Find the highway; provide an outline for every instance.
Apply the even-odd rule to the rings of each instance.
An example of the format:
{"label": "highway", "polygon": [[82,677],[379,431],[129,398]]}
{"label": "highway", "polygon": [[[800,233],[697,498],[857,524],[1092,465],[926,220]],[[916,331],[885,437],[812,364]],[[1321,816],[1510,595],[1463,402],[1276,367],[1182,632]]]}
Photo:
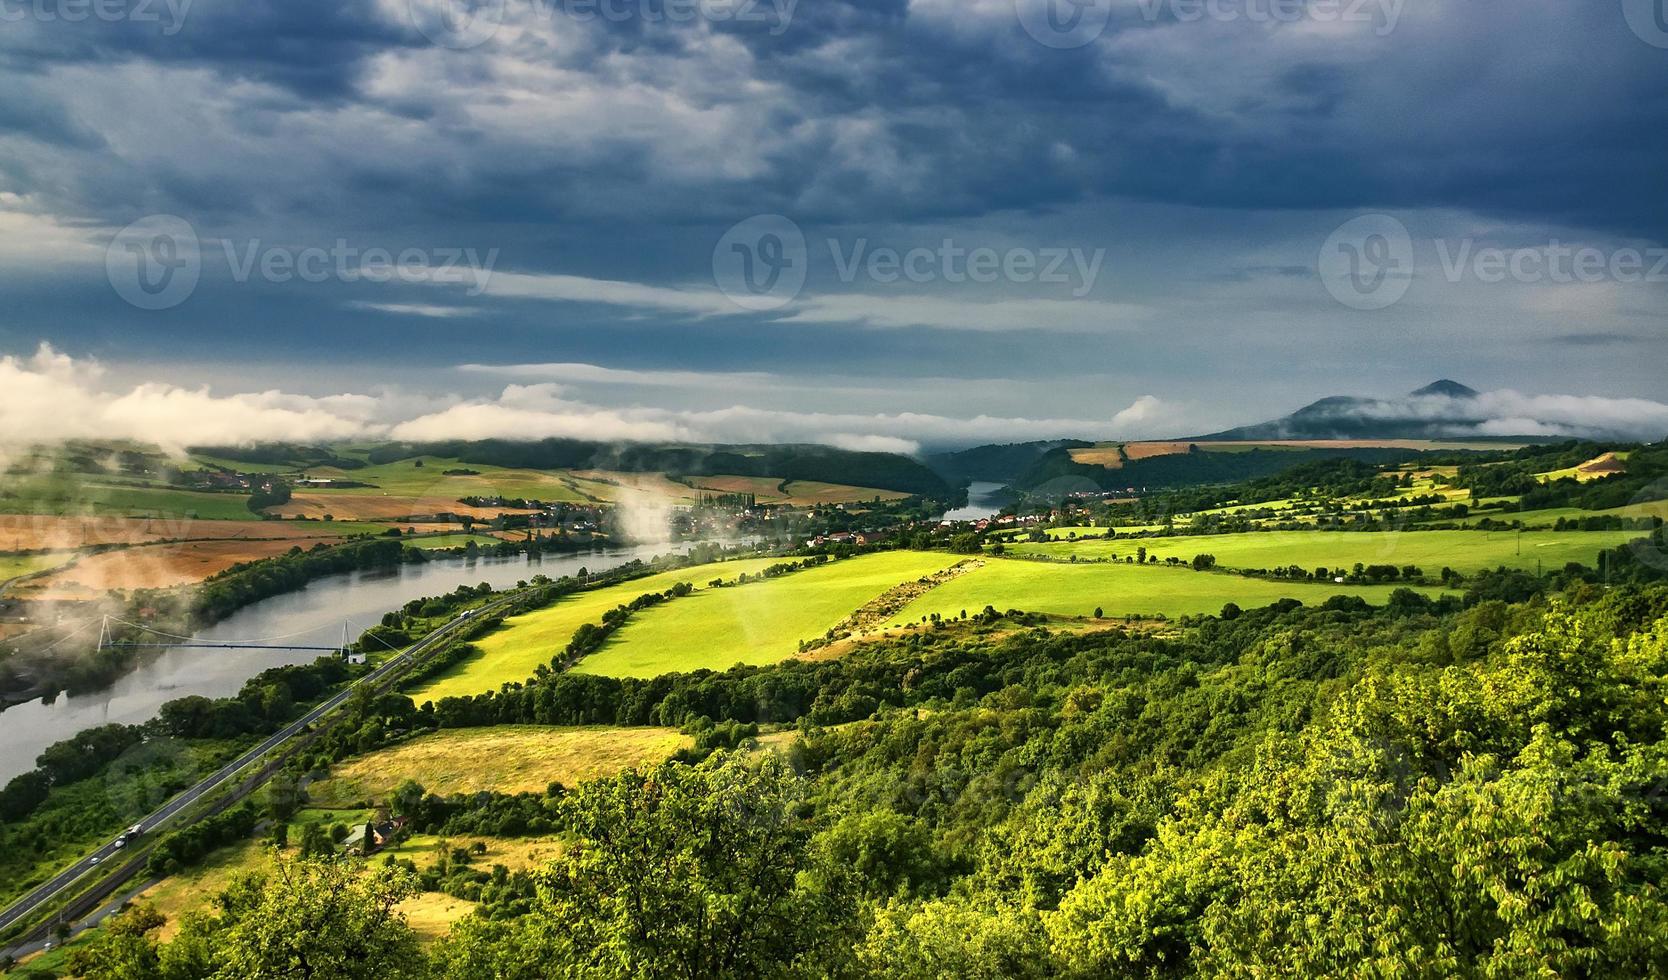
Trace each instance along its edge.
{"label": "highway", "polygon": [[[199,800],[223,786],[239,772],[280,747],[344,704],[363,685],[375,686],[407,666],[462,625],[479,616],[488,615],[515,598],[513,593],[479,609],[456,617],[373,670],[176,797],[137,823],[141,835],[152,834]],[[0,913],[0,931],[7,928],[39,907],[64,893],[103,862],[122,854],[125,845],[119,839],[108,842],[18,900]]]}

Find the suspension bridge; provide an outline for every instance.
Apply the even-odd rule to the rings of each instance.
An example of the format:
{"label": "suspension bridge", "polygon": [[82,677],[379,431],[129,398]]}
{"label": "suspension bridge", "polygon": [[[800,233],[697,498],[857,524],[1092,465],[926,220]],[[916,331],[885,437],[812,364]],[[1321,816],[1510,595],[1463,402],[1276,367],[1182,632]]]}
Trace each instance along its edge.
{"label": "suspension bridge", "polygon": [[[106,615],[101,623],[98,649],[136,649],[153,648],[252,650],[279,650],[309,652],[328,652],[343,656],[348,653],[350,624],[343,621],[340,644],[332,645],[296,642],[297,638],[313,637],[329,627],[319,627],[280,636],[246,639],[212,639],[180,635]],[[140,631],[151,639],[120,639],[112,628],[112,623]]]}

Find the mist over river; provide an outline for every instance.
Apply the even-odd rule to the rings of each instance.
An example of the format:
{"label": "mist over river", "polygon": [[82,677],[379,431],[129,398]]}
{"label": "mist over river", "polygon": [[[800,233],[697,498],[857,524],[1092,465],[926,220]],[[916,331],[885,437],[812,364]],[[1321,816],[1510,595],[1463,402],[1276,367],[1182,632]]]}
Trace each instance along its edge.
{"label": "mist over river", "polygon": [[[314,647],[340,644],[344,622],[351,640],[407,601],[485,582],[500,589],[542,573],[553,579],[587,568],[594,573],[632,561],[685,550],[687,546],[658,544],[558,555],[434,559],[427,562],[323,577],[299,590],[252,603],[194,636],[199,641],[293,642]],[[224,697],[236,694],[247,680],[269,667],[310,662],[322,654],[316,651],[269,649],[199,649],[172,647],[150,651],[133,670],[100,691],[17,704],[0,713],[0,784],[34,767],[37,755],[48,746],[88,728],[108,723],[137,724],[155,717],[163,703],[186,696]]]}

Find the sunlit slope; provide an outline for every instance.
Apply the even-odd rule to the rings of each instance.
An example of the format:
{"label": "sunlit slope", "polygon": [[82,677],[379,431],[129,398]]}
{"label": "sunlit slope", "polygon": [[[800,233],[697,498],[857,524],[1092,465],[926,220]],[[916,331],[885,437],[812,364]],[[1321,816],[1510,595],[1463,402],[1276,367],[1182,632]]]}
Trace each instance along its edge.
{"label": "sunlit slope", "polygon": [[[1385,602],[1395,586],[1355,586],[1277,581],[1163,566],[1158,567],[1117,564],[1071,564],[995,558],[922,596],[891,619],[891,623],[907,623],[935,613],[947,618],[958,617],[964,609],[971,617],[989,604],[1001,611],[1012,609],[1068,616],[1089,616],[1099,606],[1107,616],[1215,614],[1229,601],[1248,609],[1290,597],[1312,605],[1338,594],[1356,595],[1375,605]],[[1437,596],[1440,589],[1418,588],[1428,595]]]}
{"label": "sunlit slope", "polygon": [[615,676],[651,677],[670,672],[775,662],[796,653],[800,639],[816,639],[856,610],[894,587],[952,566],[964,557],[943,553],[898,551],[860,556],[737,588],[707,590],[637,614],[604,648],[577,664],[575,671]]}
{"label": "sunlit slope", "polygon": [[598,622],[605,612],[645,594],[665,591],[680,582],[688,582],[702,590],[713,579],[733,580],[743,573],[752,574],[785,559],[763,558],[714,563],[669,571],[596,590],[569,596],[546,608],[506,620],[504,628],[476,641],[481,654],[468,660],[450,672],[408,693],[418,703],[450,696],[470,695],[498,689],[504,682],[522,682],[563,650],[581,625]]}
{"label": "sunlit slope", "polygon": [[1221,567],[1263,569],[1296,565],[1308,571],[1319,567],[1350,568],[1356,563],[1371,565],[1419,566],[1427,575],[1435,576],[1444,566],[1467,573],[1503,566],[1534,569],[1538,561],[1546,569],[1562,568],[1570,560],[1594,566],[1598,552],[1641,536],[1642,531],[1526,531],[1520,536],[1516,531],[1435,531],[1367,532],[1277,531],[1214,535],[1079,540],[1075,542],[1017,543],[1009,545],[1011,552],[1065,558],[1075,554],[1081,558],[1132,557],[1144,546],[1148,555],[1190,561],[1197,554],[1212,554]]}

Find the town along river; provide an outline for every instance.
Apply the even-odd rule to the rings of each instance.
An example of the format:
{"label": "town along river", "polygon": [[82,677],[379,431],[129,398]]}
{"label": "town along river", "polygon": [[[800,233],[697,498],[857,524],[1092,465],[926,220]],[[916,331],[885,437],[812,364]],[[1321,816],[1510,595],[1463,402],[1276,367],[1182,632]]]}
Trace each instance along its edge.
{"label": "town along river", "polygon": [[[192,637],[196,642],[290,642],[312,646],[334,646],[340,642],[345,622],[350,640],[411,599],[448,593],[460,586],[486,582],[499,589],[542,574],[554,579],[587,568],[594,572],[681,549],[678,545],[659,544],[558,555],[434,559],[423,563],[323,577],[298,590],[252,603]],[[0,784],[34,767],[36,758],[46,747],[86,729],[109,723],[136,724],[155,718],[164,702],[187,696],[225,697],[235,695],[248,679],[271,667],[310,662],[322,654],[317,651],[273,649],[224,649],[173,647],[157,649],[105,690],[16,704],[0,712]]]}

